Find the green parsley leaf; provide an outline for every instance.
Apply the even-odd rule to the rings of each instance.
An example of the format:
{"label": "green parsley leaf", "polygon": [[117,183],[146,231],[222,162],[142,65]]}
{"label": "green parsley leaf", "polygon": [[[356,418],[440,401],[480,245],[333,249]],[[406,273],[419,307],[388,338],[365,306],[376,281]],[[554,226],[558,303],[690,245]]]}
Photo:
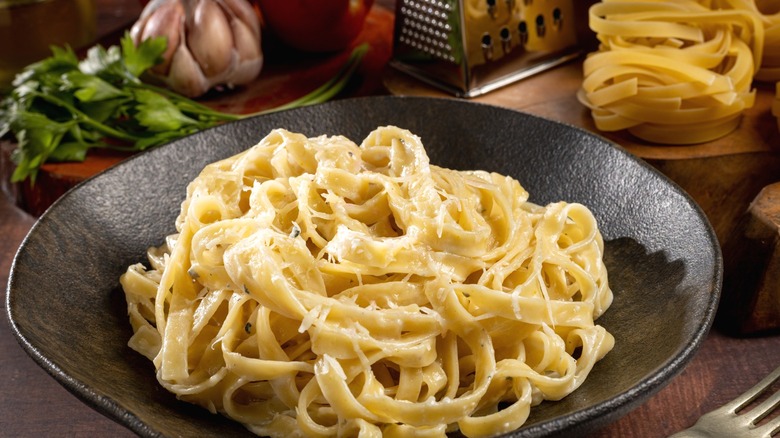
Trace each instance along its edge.
{"label": "green parsley leaf", "polygon": [[162,132],[180,129],[182,126],[196,124],[197,121],[183,114],[179,108],[168,99],[155,92],[143,89],[138,89],[134,91],[135,97],[139,104],[135,107],[138,111],[135,117],[141,125],[146,127],[153,131]]}
{"label": "green parsley leaf", "polygon": [[24,127],[21,129],[16,129],[16,135],[19,145],[11,157],[18,165],[11,177],[12,182],[20,181],[29,178],[34,182],[38,169],[54,151],[69,128],[68,124],[54,122],[42,114],[19,111],[14,117],[11,124],[12,128]]}
{"label": "green parsley leaf", "polygon": [[81,102],[87,102],[102,101],[115,98],[125,97],[125,93],[111,84],[96,76],[86,74],[80,71],[72,71],[62,75],[63,86],[73,91],[74,96]]}
{"label": "green parsley leaf", "polygon": [[[0,137],[12,135],[16,138],[17,146],[12,155],[16,168],[12,176],[14,182],[28,179],[34,183],[39,167],[48,161],[84,161],[89,149],[98,147],[137,151],[160,145],[215,125],[252,116],[257,114],[238,115],[220,112],[198,102],[141,80],[146,72],[161,61],[166,48],[165,37],[149,39],[136,46],[127,32],[118,45],[105,48],[99,45],[90,48],[81,62],[70,47],[52,47],[52,55],[25,68],[13,81],[14,90],[0,103]],[[287,104],[258,114],[266,113],[326,101],[343,89],[368,48],[364,45],[355,49],[342,69],[329,81],[309,94]]]}
{"label": "green parsley leaf", "polygon": [[162,62],[164,53],[167,45],[165,37],[148,38],[136,46],[131,38],[123,38],[120,43],[123,51],[125,64],[129,73],[136,77],[140,77],[143,73],[152,67]]}
{"label": "green parsley leaf", "polygon": [[64,162],[70,161],[79,162],[85,159],[88,148],[86,148],[84,143],[72,141],[74,142],[61,142],[49,157],[50,160]]}

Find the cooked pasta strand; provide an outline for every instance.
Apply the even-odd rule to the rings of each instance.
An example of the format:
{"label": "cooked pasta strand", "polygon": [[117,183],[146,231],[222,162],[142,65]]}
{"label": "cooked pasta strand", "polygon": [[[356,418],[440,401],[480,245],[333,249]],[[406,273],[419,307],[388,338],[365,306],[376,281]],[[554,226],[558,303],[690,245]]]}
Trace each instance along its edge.
{"label": "cooked pasta strand", "polygon": [[441,437],[456,428],[469,437],[493,435],[522,427],[532,407],[545,399],[557,401],[579,387],[597,362],[613,348],[613,336],[593,321],[607,310],[613,298],[603,260],[604,245],[593,214],[581,204],[560,202],[543,207],[528,202],[528,193],[513,178],[483,171],[455,171],[432,165],[418,136],[396,127],[380,127],[358,145],[341,136],[310,138],[278,128],[245,152],[207,166],[189,186],[176,223],[177,232],[160,247],[148,250],[149,267],[133,264],[121,278],[134,334],[128,344],[155,363],[159,383],[182,399],[239,421],[255,434],[271,436],[404,436]]}

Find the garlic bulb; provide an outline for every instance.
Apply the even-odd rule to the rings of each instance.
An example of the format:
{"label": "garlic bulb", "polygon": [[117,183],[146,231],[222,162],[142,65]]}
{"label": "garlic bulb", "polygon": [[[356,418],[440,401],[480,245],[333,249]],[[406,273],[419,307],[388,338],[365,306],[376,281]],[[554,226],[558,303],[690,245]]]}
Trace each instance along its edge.
{"label": "garlic bulb", "polygon": [[163,62],[152,69],[153,73],[160,78],[172,89],[188,97],[198,97],[217,85],[233,86],[245,84],[258,77],[263,65],[263,58],[259,18],[247,0],[152,0],[144,9],[131,30],[131,36],[136,44],[150,37],[165,36],[168,43]]}

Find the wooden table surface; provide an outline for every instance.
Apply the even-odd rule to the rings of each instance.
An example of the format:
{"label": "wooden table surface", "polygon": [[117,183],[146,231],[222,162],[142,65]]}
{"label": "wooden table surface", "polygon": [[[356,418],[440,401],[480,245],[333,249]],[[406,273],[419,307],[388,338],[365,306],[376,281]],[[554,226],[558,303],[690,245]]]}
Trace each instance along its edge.
{"label": "wooden table surface", "polygon": [[[733,398],[780,364],[780,334],[743,337],[728,336],[715,327],[685,370],[644,404],[592,436],[597,437],[659,437],[668,435],[693,424],[699,416]],[[133,435],[130,431],[94,411],[68,392],[32,361],[18,345],[11,331],[6,311],[5,292],[3,293],[0,333],[0,369],[4,377],[0,380],[0,436],[19,437],[58,436],[81,437],[106,436],[120,437]],[[743,206],[737,205],[718,214],[717,203],[741,190],[738,198],[747,202],[760,185],[771,182],[772,176],[763,176],[777,168],[777,158],[772,150],[744,150],[737,153],[720,154],[705,150],[686,159],[647,156],[658,151],[636,149],[635,152],[678,181],[702,206],[715,226],[721,239],[728,235]],[[15,252],[34,222],[35,218],[21,210],[0,193],[0,284],[6,284]],[[528,103],[523,110],[580,125],[588,125],[583,112],[564,99],[533,100],[535,83],[530,81],[519,89]],[[719,191],[697,187],[697,180],[708,168],[712,172],[754,172],[753,181],[732,189],[725,181]],[[127,24],[127,17],[138,13],[138,6],[131,2],[114,2],[103,0],[98,4],[115,4],[101,10],[100,21],[103,31],[107,32]],[[389,73],[386,81],[390,88],[405,87],[409,94],[427,93],[407,87],[416,87]],[[550,75],[561,75],[570,84],[576,80],[577,66],[568,65]],[[494,98],[500,99],[515,91],[510,90]]]}

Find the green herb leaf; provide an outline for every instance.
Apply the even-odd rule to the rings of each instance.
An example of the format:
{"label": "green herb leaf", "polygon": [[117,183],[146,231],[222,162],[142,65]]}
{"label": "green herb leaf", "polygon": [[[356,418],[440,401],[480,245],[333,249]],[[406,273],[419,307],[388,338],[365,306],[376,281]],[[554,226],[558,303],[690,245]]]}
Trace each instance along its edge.
{"label": "green herb leaf", "polygon": [[188,130],[182,130],[161,132],[148,135],[137,140],[133,145],[133,149],[140,151],[146,150],[146,149],[164,144],[189,134],[196,132],[196,127]]}
{"label": "green herb leaf", "polygon": [[166,38],[162,37],[150,38],[145,40],[136,46],[128,33],[120,41],[124,57],[125,64],[129,73],[138,78],[148,69],[162,62],[162,57],[167,47]]}
{"label": "green herb leaf", "polygon": [[59,145],[62,138],[69,129],[69,125],[64,123],[58,123],[41,114],[22,111],[15,114],[10,126],[15,130],[19,146],[12,155],[12,159],[17,166],[12,176],[12,182],[21,181],[29,177],[34,182],[39,166],[43,164]]}
{"label": "green herb leaf", "polygon": [[139,103],[136,108],[138,112],[135,117],[141,125],[146,127],[153,131],[162,132],[180,129],[182,126],[196,124],[197,121],[183,114],[179,108],[168,99],[152,91],[142,89],[138,89],[133,91],[136,99]]}
{"label": "green herb leaf", "polygon": [[140,80],[146,71],[161,61],[167,44],[164,38],[147,39],[136,47],[127,33],[117,46],[106,48],[98,45],[89,49],[81,62],[70,47],[52,47],[52,56],[27,67],[13,80],[14,89],[0,104],[0,136],[13,135],[18,143],[11,157],[17,166],[12,176],[14,182],[29,179],[34,183],[39,167],[47,161],[84,161],[89,148],[104,147],[132,151],[138,151],[160,145],[215,125],[252,116],[326,101],[344,89],[368,48],[364,44],[355,49],[341,70],[330,80],[310,93],[288,104],[255,114],[239,115],[220,112],[169,90]]}
{"label": "green herb leaf", "polygon": [[104,79],[121,83],[127,80],[133,80],[134,78],[128,76],[127,68],[124,66],[121,52],[118,46],[110,46],[107,50],[101,46],[94,46],[88,50],[85,59],[79,63],[78,68],[80,71],[86,74],[99,76]]}
{"label": "green herb leaf", "polygon": [[63,73],[76,69],[78,65],[79,61],[75,53],[69,46],[63,47],[51,46],[52,56],[44,59],[28,66],[14,80],[13,85],[16,87],[32,78],[40,76],[47,73],[57,76]]}
{"label": "green herb leaf", "polygon": [[80,162],[85,160],[88,148],[86,147],[84,143],[74,141],[72,142],[63,142],[59,144],[57,148],[53,151],[49,157],[50,160],[54,161],[67,162],[67,161]]}
{"label": "green herb leaf", "polygon": [[117,119],[125,116],[123,111],[125,106],[130,99],[128,98],[118,98],[106,100],[84,102],[79,106],[84,114],[98,122],[105,122],[112,118]]}
{"label": "green herb leaf", "polygon": [[62,75],[63,85],[64,89],[72,90],[75,97],[82,102],[88,102],[101,101],[126,96],[123,92],[109,83],[96,76],[86,74],[79,71],[72,71]]}

